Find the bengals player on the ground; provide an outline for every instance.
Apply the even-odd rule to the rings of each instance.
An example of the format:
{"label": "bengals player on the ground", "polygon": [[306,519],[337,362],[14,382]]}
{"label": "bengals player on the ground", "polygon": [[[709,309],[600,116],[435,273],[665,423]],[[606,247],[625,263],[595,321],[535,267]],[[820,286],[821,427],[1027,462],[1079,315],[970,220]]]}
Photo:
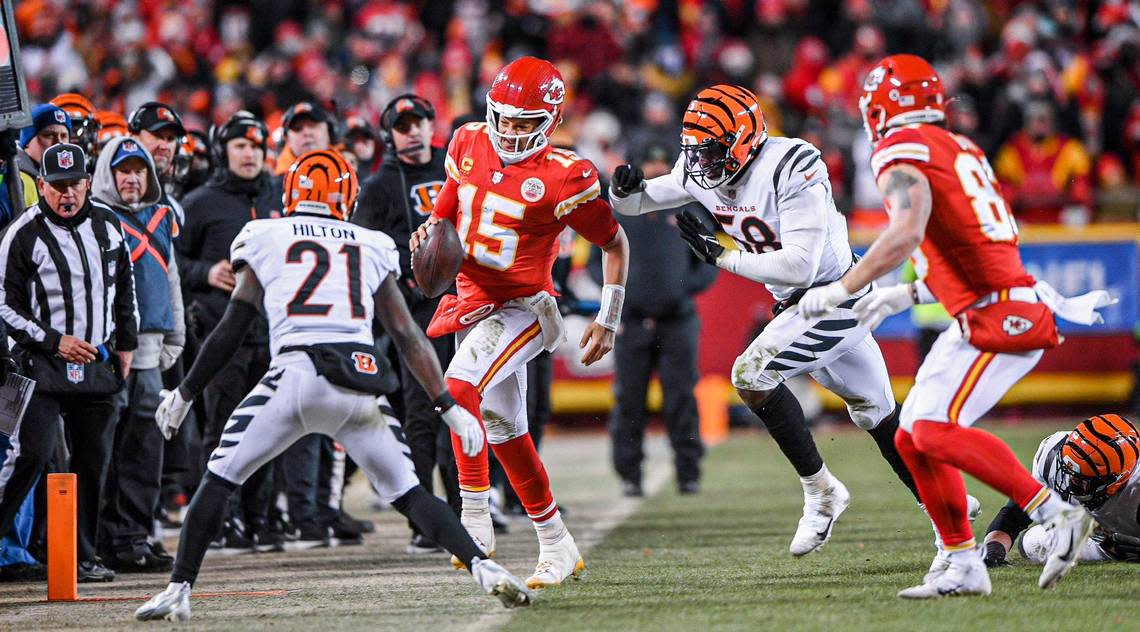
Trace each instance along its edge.
{"label": "bengals player on the ground", "polygon": [[[1083,420],[1073,431],[1053,433],[1041,442],[1031,467],[1034,476],[1069,500],[1078,502],[1088,509],[1098,523],[1094,534],[1078,554],[1081,562],[1106,561],[1140,562],[1140,470],[1137,466],[1140,459],[1140,434],[1131,421],[1119,415],[1105,414]],[[1040,525],[1035,525],[1016,504],[1010,502],[995,517],[988,527],[986,538],[986,565],[991,567],[1009,565],[1006,554],[1023,531],[1019,545],[1023,557],[1036,564],[1044,563],[1048,550],[1048,535]]]}
{"label": "bengals player on the ground", "polygon": [[868,137],[875,146],[871,161],[891,222],[861,260],[837,282],[809,291],[800,302],[800,312],[809,318],[824,315],[913,255],[920,282],[873,289],[852,307],[858,320],[873,326],[919,302],[941,302],[959,321],[940,336],[922,365],[903,407],[895,443],[914,477],[921,498],[945,545],[921,584],[900,592],[899,597],[920,599],[991,593],[991,584],[968,522],[963,470],[1002,493],[1050,531],[1053,544],[1038,586],[1050,589],[1077,561],[1075,554],[1091,532],[1092,517],[1032,477],[1009,447],[997,437],[971,426],[1038,362],[1044,349],[1060,344],[1054,315],[1088,325],[1100,319],[1094,309],[1111,302],[1104,291],[1068,300],[1026,272],[1019,256],[1017,227],[984,155],[971,140],[946,130],[942,81],[928,62],[914,55],[894,55],[883,60],[867,76],[860,104]]}
{"label": "bengals player on the ground", "polygon": [[[545,60],[525,56],[500,70],[487,96],[487,122],[467,124],[454,134],[446,158],[447,181],[439,195],[429,224],[447,217],[456,227],[466,254],[457,282],[459,297],[445,295],[428,331],[429,337],[457,334],[458,348],[446,374],[451,395],[485,423],[488,440],[537,531],[540,544],[539,564],[526,584],[534,588],[556,585],[586,568],[549,488],[549,479],[528,432],[526,412],[526,363],[545,349],[551,352],[565,338],[551,277],[558,236],[567,226],[603,249],[604,284],[600,313],[579,342],[584,365],[593,364],[612,349],[624,294],[628,252],[626,239],[601,192],[595,165],[569,151],[551,148],[548,139],[560,122],[566,96],[564,81],[555,67]],[[490,554],[494,549],[494,536],[488,505],[490,483],[486,451],[471,459],[456,449],[463,506],[461,518],[470,533]],[[413,252],[426,234],[426,225],[413,235],[410,246]]]}

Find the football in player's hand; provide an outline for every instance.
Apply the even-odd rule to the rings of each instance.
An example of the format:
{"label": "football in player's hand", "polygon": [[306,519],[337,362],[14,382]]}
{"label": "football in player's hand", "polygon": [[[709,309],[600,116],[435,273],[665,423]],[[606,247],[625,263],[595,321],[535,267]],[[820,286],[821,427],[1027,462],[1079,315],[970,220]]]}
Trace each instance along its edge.
{"label": "football in player's hand", "polygon": [[412,269],[414,277],[422,293],[429,298],[434,298],[443,294],[454,282],[464,258],[464,250],[454,226],[448,219],[443,219],[427,228],[427,237],[419,245],[412,256]]}

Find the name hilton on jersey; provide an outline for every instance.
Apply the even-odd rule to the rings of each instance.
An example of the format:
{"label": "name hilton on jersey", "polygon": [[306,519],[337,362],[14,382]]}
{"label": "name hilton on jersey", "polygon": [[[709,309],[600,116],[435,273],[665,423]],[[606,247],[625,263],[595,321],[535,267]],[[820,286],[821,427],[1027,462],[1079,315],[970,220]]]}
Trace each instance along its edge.
{"label": "name hilton on jersey", "polygon": [[315,237],[313,238],[328,237],[345,240],[356,240],[353,230],[340,227],[320,225],[304,223],[294,223],[292,226],[294,236]]}

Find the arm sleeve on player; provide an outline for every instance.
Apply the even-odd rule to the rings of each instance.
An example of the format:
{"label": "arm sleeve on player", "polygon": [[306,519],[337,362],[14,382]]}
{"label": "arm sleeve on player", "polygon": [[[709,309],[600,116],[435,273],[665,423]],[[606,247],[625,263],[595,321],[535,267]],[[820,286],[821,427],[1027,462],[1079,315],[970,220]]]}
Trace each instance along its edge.
{"label": "arm sleeve on player", "polygon": [[987,534],[997,531],[1006,533],[1012,541],[1016,541],[1017,537],[1032,524],[1032,519],[1015,503],[1011,501],[999,510],[987,528]]}
{"label": "arm sleeve on player", "polygon": [[676,208],[695,200],[685,189],[683,185],[684,172],[683,155],[678,160],[671,173],[647,180],[644,191],[624,197],[615,196],[611,190],[608,197],[615,211],[622,215],[634,216],[664,209]]}
{"label": "arm sleeve on player", "polygon": [[728,250],[718,261],[718,267],[761,283],[801,287],[807,287],[813,281],[821,259],[826,239],[826,213],[832,212],[826,187],[818,184],[803,189],[779,203],[781,250],[763,253],[748,253],[737,250]]}
{"label": "arm sleeve on player", "polygon": [[597,197],[592,200],[580,205],[572,212],[562,217],[561,221],[572,228],[576,232],[593,244],[603,246],[611,242],[619,230],[618,224],[612,213],[610,206],[604,199]]}
{"label": "arm sleeve on player", "polygon": [[181,384],[181,388],[188,401],[197,397],[211,381],[232,358],[234,350],[239,347],[247,331],[259,314],[259,307],[242,300],[231,300],[222,318],[203,344],[193,365]]}

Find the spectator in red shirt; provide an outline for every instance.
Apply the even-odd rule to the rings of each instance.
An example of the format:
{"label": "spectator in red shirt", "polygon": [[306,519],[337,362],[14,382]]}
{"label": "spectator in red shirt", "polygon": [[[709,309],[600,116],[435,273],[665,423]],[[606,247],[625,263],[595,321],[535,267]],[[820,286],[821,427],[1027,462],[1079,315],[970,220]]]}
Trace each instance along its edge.
{"label": "spectator in red shirt", "polygon": [[1052,103],[1035,101],[1027,105],[1025,112],[1025,126],[1000,148],[995,165],[996,174],[1019,222],[1085,224],[1090,218],[1092,191],[1090,177],[1090,156],[1080,141],[1057,132],[1055,126],[1055,111]]}

